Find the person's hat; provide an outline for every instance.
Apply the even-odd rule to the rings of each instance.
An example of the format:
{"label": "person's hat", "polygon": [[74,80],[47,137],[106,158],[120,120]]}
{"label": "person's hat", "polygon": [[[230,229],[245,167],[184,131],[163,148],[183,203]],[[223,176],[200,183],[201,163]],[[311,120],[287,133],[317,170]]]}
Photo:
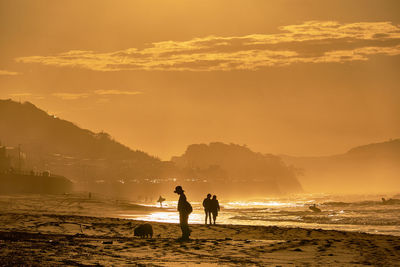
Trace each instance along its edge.
{"label": "person's hat", "polygon": [[184,192],[184,191],[181,186],[176,186],[174,193]]}

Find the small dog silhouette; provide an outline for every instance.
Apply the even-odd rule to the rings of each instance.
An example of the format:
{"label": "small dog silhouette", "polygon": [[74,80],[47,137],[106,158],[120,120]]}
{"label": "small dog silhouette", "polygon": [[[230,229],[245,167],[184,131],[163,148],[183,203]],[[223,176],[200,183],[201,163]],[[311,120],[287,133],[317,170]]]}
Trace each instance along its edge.
{"label": "small dog silhouette", "polygon": [[308,208],[314,212],[318,213],[321,212],[321,211],[322,210],[317,207],[316,206],[314,203],[313,206],[311,206]]}
{"label": "small dog silhouette", "polygon": [[139,236],[141,238],[148,238],[148,237],[152,238],[153,236],[153,229],[151,225],[147,223],[145,224],[141,224],[137,226],[134,230],[134,236]]}

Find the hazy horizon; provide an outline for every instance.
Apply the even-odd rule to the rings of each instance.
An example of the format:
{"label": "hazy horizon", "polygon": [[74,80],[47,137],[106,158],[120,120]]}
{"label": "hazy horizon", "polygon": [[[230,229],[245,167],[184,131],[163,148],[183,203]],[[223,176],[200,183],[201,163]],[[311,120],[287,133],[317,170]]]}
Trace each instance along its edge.
{"label": "hazy horizon", "polygon": [[[367,144],[360,144],[351,146],[344,151],[333,154],[311,155],[305,155],[287,154],[278,152],[274,153],[269,151],[260,151],[255,147],[250,147],[246,144],[241,144],[244,145],[253,151],[257,153],[268,154],[273,154],[279,156],[298,157],[302,157],[306,158],[311,157],[327,157],[339,155],[344,154],[353,148],[360,146],[368,145],[373,143],[369,143]],[[168,158],[162,158],[156,154],[152,154],[145,150],[140,150],[150,155],[162,159],[160,160],[169,161],[173,157],[180,156],[185,153],[188,146],[195,144],[204,144],[219,143],[230,144],[228,143],[240,145],[239,143],[235,142],[227,142],[223,140],[213,140],[206,142],[189,144],[179,153],[172,155]],[[104,129],[97,131],[85,127],[73,121],[69,121],[81,128],[91,131],[95,133],[99,133],[104,131],[105,133],[109,134],[108,130]],[[136,147],[132,147],[122,142],[113,136],[110,136],[117,142],[133,150],[139,149]],[[391,139],[378,141],[375,143],[381,143],[397,139],[399,138],[389,138]],[[23,101],[10,98],[13,101],[23,103]],[[67,119],[60,117],[55,117],[60,119],[68,121]],[[35,103],[28,101],[24,101],[30,103],[36,106]],[[2,145],[16,145],[14,144],[4,144]],[[39,105],[36,107],[40,109]],[[47,114],[52,115],[51,112]],[[1,100],[8,100],[6,99],[0,99]]]}
{"label": "hazy horizon", "polygon": [[0,98],[28,101],[56,116],[96,132],[105,131],[123,144],[167,160],[172,156],[181,155],[189,144],[219,142],[245,144],[254,151],[295,156],[326,156],[344,153],[353,147],[400,137],[399,75],[400,57],[400,3],[392,0],[320,1],[312,0],[294,1],[188,1],[184,3],[173,1],[121,1],[116,3],[107,1],[23,1],[1,1],[0,6],[2,49],[0,53]]}

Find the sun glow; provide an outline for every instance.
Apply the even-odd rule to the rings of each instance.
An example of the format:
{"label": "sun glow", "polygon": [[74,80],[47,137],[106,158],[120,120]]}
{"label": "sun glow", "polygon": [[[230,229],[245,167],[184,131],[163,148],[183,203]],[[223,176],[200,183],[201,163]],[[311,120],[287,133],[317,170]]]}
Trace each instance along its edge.
{"label": "sun glow", "polygon": [[[179,213],[177,212],[154,212],[149,214],[143,215],[132,215],[122,214],[119,216],[123,217],[127,217],[131,219],[145,221],[161,222],[172,223],[179,223]],[[198,223],[202,221],[203,220],[202,218],[203,214],[192,213],[189,217],[189,223]]]}
{"label": "sun glow", "polygon": [[266,202],[248,202],[240,201],[236,201],[234,202],[230,202],[226,203],[225,207],[234,208],[238,208],[263,207],[300,207],[305,205],[301,203],[287,202],[270,201]]}

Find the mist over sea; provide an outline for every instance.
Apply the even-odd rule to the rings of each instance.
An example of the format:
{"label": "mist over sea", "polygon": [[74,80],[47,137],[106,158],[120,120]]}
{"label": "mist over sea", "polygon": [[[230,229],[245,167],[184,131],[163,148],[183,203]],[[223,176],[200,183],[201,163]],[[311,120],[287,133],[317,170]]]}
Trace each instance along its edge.
{"label": "mist over sea", "polygon": [[[357,195],[351,196],[329,195],[315,195],[312,194],[281,198],[254,199],[244,201],[220,200],[221,210],[217,219],[217,224],[257,225],[297,227],[331,230],[340,230],[355,231],[378,234],[388,234],[400,236],[400,203],[388,204],[382,203],[381,197],[389,198],[391,196],[377,195]],[[118,216],[139,220],[178,223],[179,219],[176,209],[177,201],[167,201],[163,203],[164,211],[158,211],[145,214],[118,214]],[[200,224],[204,223],[204,212],[200,202],[192,202],[194,209],[193,213],[190,215],[189,222],[193,224]],[[322,212],[314,212],[308,208],[315,203]],[[155,205],[145,205],[148,206],[157,206]]]}

